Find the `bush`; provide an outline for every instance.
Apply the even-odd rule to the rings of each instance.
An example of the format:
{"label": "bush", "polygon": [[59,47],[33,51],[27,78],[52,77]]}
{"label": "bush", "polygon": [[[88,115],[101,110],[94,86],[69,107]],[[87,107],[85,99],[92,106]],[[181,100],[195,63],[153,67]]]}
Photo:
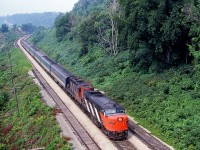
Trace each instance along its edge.
{"label": "bush", "polygon": [[0,94],[0,110],[3,110],[7,103],[9,99],[9,96],[7,92],[3,91],[1,91]]}

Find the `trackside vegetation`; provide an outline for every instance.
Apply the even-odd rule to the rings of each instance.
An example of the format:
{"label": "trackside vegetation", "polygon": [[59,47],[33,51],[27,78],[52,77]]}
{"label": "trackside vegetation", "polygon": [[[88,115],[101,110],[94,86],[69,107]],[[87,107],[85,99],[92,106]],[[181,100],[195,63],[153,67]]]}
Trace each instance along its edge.
{"label": "trackside vegetation", "polygon": [[200,149],[200,69],[200,43],[200,34],[199,21],[200,23],[199,1],[195,0],[190,1],[184,0],[172,1],[174,0],[165,0],[151,1],[147,0],[137,1],[128,0],[124,1],[120,0],[79,0],[72,11],[69,13],[61,15],[56,19],[54,28],[50,30],[46,29],[38,30],[33,36],[31,41],[44,51],[48,55],[76,75],[81,77],[123,105],[131,116],[135,118],[138,122],[164,141],[178,150],[196,150]]}
{"label": "trackside vegetation", "polygon": [[[6,43],[5,47],[0,50],[0,149],[3,150],[24,149],[43,148],[51,150],[54,149],[61,149],[65,150],[67,149],[71,149],[71,146],[65,138],[60,136],[61,130],[57,123],[55,118],[53,109],[45,105],[41,97],[39,87],[32,81],[32,77],[28,76],[28,71],[30,71],[32,67],[26,59],[22,53],[20,49],[13,48],[13,40],[10,44]],[[9,64],[8,59],[8,49],[11,56],[11,61],[13,65],[13,74],[15,85],[17,90],[17,94],[19,105],[19,115],[16,107],[16,102],[15,98],[13,94],[13,88],[11,82],[11,77]],[[7,37],[10,39],[12,37]]]}

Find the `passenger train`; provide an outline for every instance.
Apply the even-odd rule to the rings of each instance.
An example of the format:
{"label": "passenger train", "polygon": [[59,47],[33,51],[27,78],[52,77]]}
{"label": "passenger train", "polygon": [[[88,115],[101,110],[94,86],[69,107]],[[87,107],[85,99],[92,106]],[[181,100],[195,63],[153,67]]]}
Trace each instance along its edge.
{"label": "passenger train", "polygon": [[23,47],[45,70],[62,88],[65,92],[73,98],[89,115],[92,121],[100,128],[105,132],[110,139],[126,139],[128,135],[128,117],[126,113],[125,114],[125,109],[116,102],[111,99],[99,91],[94,89],[93,87],[81,79],[77,77],[65,69],[60,65],[52,60],[42,52],[38,49],[32,45],[26,40],[22,38],[21,43]]}

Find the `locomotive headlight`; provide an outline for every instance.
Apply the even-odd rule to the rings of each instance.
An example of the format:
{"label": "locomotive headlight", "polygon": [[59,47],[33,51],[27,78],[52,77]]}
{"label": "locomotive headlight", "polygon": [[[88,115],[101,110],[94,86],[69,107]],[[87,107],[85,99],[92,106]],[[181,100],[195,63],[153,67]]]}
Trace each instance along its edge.
{"label": "locomotive headlight", "polygon": [[118,117],[118,121],[121,121],[119,122],[123,121],[123,119],[121,116],[119,119]]}

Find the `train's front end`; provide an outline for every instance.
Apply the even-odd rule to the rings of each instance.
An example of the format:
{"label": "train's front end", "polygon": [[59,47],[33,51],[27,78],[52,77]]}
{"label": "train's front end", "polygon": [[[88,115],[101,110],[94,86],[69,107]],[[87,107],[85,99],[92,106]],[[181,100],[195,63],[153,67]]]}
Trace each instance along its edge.
{"label": "train's front end", "polygon": [[108,109],[104,110],[101,114],[101,116],[104,126],[105,129],[109,138],[114,139],[126,139],[128,135],[128,116],[126,114],[124,109],[122,108],[116,108],[114,109]]}

